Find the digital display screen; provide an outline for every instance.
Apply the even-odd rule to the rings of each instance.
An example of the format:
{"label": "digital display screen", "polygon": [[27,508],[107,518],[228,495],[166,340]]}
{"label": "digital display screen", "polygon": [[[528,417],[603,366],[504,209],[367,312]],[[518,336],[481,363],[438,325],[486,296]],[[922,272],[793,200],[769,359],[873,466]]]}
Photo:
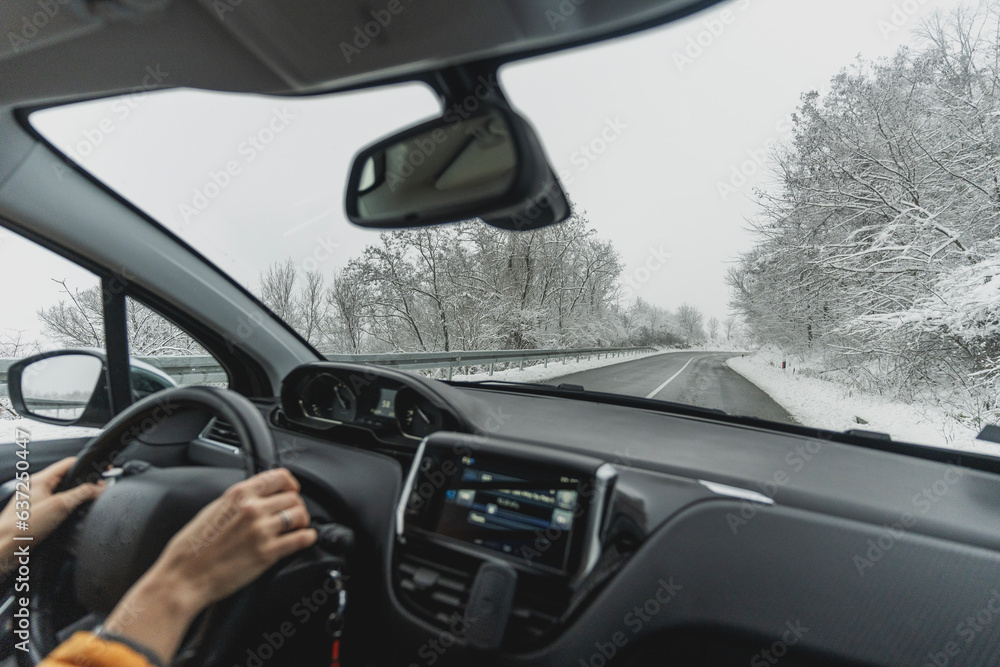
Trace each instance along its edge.
{"label": "digital display screen", "polygon": [[380,391],[378,400],[371,412],[373,416],[391,419],[395,417],[395,401],[397,390],[382,388]]}
{"label": "digital display screen", "polygon": [[[438,471],[428,465],[419,479],[444,481],[429,503],[418,502],[422,507],[420,524],[433,533],[495,551],[521,561],[563,572],[568,568],[574,536],[581,531],[584,516],[579,477],[534,471],[520,471],[511,466],[473,456],[443,461],[437,467],[446,475],[434,477]],[[421,489],[419,483],[415,490],[419,496]]]}

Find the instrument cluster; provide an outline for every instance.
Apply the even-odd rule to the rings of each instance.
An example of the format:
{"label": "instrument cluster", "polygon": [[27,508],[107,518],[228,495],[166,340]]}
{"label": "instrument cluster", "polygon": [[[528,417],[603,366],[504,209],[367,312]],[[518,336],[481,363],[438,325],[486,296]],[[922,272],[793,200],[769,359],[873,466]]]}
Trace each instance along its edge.
{"label": "instrument cluster", "polygon": [[384,374],[372,369],[339,368],[332,364],[323,366],[318,364],[300,368],[286,379],[282,397],[283,406],[287,415],[297,422],[317,428],[344,426],[367,429],[383,440],[405,439],[418,441],[435,432],[453,427],[455,421],[434,399],[388,373]]}

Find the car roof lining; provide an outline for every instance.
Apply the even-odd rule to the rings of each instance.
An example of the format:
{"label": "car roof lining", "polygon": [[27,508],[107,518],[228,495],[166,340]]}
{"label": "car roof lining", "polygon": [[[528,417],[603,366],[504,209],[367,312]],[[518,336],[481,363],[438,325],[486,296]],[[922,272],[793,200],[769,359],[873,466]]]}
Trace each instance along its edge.
{"label": "car roof lining", "polygon": [[[326,93],[410,80],[428,80],[432,72],[450,66],[485,61],[497,64],[603,40],[671,22],[714,4],[720,0],[496,0],[479,3],[446,0],[407,9],[408,0],[331,3],[325,0],[215,0],[145,3],[162,8],[108,11],[113,2],[97,3],[67,0],[65,11],[57,13],[34,38],[12,48],[10,39],[0,46],[0,106],[37,107],[131,92],[180,87],[232,92],[293,95]],[[392,2],[403,3],[403,10],[359,56],[344,55],[355,31]],[[3,0],[7,12],[16,17],[25,0]],[[232,10],[220,16],[218,6],[234,5]],[[554,15],[566,23],[552,23]]]}

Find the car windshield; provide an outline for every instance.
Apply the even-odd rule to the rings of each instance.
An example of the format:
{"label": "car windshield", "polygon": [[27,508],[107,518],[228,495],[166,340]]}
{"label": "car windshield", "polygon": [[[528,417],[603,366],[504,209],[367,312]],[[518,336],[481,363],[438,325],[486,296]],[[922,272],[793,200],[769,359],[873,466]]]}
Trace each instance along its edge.
{"label": "car windshield", "polygon": [[[736,0],[651,32],[503,66],[498,77],[510,102],[534,125],[574,210],[563,224],[530,232],[505,231],[474,221],[406,231],[367,231],[346,222],[343,191],[354,154],[380,137],[442,113],[434,92],[416,82],[341,94],[291,98],[178,90],[134,94],[37,111],[29,121],[56,148],[184,240],[256,295],[323,355],[366,355],[375,362],[429,353],[446,356],[416,371],[442,378],[568,384],[825,429],[887,432],[894,440],[993,453],[976,435],[1000,417],[1000,79],[998,2],[847,0],[836,3]],[[171,73],[153,62],[148,75],[169,86]]]}

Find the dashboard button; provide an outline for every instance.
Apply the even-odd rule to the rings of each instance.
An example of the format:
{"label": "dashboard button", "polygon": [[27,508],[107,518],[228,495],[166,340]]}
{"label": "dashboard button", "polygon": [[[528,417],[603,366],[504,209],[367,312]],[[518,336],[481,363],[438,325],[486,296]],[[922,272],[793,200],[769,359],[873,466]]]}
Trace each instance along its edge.
{"label": "dashboard button", "polygon": [[560,530],[567,531],[572,527],[573,515],[570,511],[555,509],[552,516],[552,525]]}

